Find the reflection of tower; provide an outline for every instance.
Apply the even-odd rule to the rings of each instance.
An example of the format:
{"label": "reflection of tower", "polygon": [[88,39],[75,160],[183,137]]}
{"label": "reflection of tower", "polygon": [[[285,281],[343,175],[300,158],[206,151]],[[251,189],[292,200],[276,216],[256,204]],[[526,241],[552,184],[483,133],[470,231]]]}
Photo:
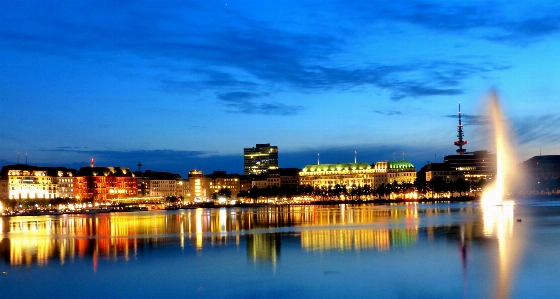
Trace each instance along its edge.
{"label": "reflection of tower", "polygon": [[467,242],[465,236],[465,227],[461,225],[460,232],[460,249],[462,265],[463,283],[463,287],[464,295],[465,299],[467,296],[467,267],[468,247]]}
{"label": "reflection of tower", "polygon": [[281,242],[280,235],[277,233],[273,234],[251,234],[246,237],[247,243],[247,254],[248,258],[254,260],[252,262],[261,264],[270,263],[275,266],[280,256],[280,248]]}
{"label": "reflection of tower", "polygon": [[464,154],[466,151],[466,149],[463,149],[463,145],[467,145],[467,141],[462,139],[464,136],[462,123],[461,121],[461,117],[460,102],[459,105],[459,110],[458,114],[459,118],[458,129],[458,136],[457,134],[458,140],[454,142],[454,145],[459,147],[460,148],[455,151],[460,155]]}

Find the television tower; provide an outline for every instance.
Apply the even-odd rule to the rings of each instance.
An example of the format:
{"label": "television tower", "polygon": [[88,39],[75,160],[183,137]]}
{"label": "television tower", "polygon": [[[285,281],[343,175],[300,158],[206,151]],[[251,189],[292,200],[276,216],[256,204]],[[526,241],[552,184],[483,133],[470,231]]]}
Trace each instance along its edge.
{"label": "television tower", "polygon": [[458,135],[457,133],[458,140],[454,142],[454,145],[459,147],[460,148],[455,151],[460,155],[464,154],[466,151],[466,149],[463,149],[463,146],[467,144],[467,141],[462,139],[464,136],[462,123],[461,120],[461,116],[460,101],[459,104],[459,109],[458,114],[459,118],[458,131]]}

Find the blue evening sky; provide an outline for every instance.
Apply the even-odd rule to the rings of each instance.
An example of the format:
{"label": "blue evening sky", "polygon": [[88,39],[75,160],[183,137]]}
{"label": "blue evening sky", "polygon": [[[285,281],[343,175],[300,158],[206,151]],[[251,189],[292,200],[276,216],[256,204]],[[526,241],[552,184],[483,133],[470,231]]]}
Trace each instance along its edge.
{"label": "blue evening sky", "polygon": [[0,165],[10,164],[25,161],[25,152],[30,165],[85,167],[93,156],[98,166],[121,166],[136,169],[139,160],[145,169],[174,172],[184,175],[194,167],[208,173],[218,169],[242,174],[242,148],[265,142],[279,147],[280,167],[303,167],[317,162],[318,151],[323,163],[353,162],[355,150],[359,161],[373,163],[384,160],[408,158],[418,169],[428,161],[441,161],[442,157],[455,152],[458,101],[462,107],[468,151],[494,149],[485,136],[485,97],[495,88],[517,144],[519,162],[539,154],[560,154],[560,4],[556,1],[242,1],[1,1],[0,6]]}

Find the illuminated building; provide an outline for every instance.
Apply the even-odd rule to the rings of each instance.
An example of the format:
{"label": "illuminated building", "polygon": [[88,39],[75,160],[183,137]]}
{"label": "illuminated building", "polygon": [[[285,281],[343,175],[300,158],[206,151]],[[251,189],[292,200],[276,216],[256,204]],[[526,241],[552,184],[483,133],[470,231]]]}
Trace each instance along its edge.
{"label": "illuminated building", "polygon": [[268,179],[273,183],[281,187],[289,186],[294,187],[298,186],[300,184],[299,179],[299,173],[302,169],[294,168],[280,168],[273,170],[269,170],[268,175]]}
{"label": "illuminated building", "polygon": [[1,184],[1,192],[0,197],[19,200],[24,199],[53,199],[59,197],[73,197],[74,190],[73,177],[77,171],[61,167],[42,167],[23,164],[5,165],[0,172]]}
{"label": "illuminated building", "polygon": [[301,185],[309,185],[315,187],[323,187],[332,188],[336,185],[351,186],[362,186],[367,184],[371,186],[374,182],[374,176],[375,172],[369,163],[362,162],[360,163],[324,164],[310,165],[305,166],[300,173],[300,181]]}
{"label": "illuminated building", "polygon": [[409,162],[405,160],[399,161],[388,161],[378,162],[373,166],[365,162],[332,164],[319,164],[307,165],[300,173],[300,185],[308,185],[321,188],[325,187],[330,189],[338,185],[347,187],[345,188],[362,187],[365,185],[375,188],[382,184],[386,184],[395,182],[400,183],[413,183],[416,177],[416,172],[414,166]]}
{"label": "illuminated building", "polygon": [[136,177],[128,168],[114,167],[95,167],[81,167],[75,180],[75,198],[83,200],[104,201],[114,199],[118,199],[136,196],[138,190]]}
{"label": "illuminated building", "polygon": [[375,188],[382,184],[387,184],[391,183],[396,182],[400,184],[405,183],[414,183],[416,177],[416,173],[415,168],[409,161],[403,160],[398,161],[389,161],[377,162],[374,167],[375,173],[374,177],[375,181],[371,186]]}
{"label": "illuminated building", "polygon": [[208,181],[209,194],[215,193],[222,189],[229,189],[231,192],[231,197],[236,198],[240,190],[240,176],[235,174],[228,174],[224,171],[214,171],[211,175],[206,176],[207,183]]}
{"label": "illuminated building", "polygon": [[256,144],[256,147],[250,148],[244,148],[244,175],[250,175],[252,174],[257,175],[266,173],[270,170],[277,169],[278,167],[278,146],[270,146],[270,144]]}
{"label": "illuminated building", "polygon": [[[302,169],[294,168],[279,168],[277,169],[269,170],[268,173],[256,176],[257,175],[249,176],[244,176],[245,181],[242,181],[242,190],[246,191],[252,187],[256,187],[260,189],[264,188],[273,187],[296,187],[300,185],[299,178],[299,173]],[[244,182],[248,188],[244,189],[243,187]]]}
{"label": "illuminated building", "polygon": [[185,183],[186,187],[184,195],[185,200],[189,202],[202,202],[210,200],[212,196],[212,194],[220,191],[220,189],[229,189],[231,192],[231,198],[236,198],[241,188],[241,180],[240,175],[234,174],[228,174],[224,171],[215,171],[209,175],[204,175],[200,170],[191,170],[188,175],[188,182]]}
{"label": "illuminated building", "polygon": [[496,154],[491,154],[485,150],[469,153],[465,153],[461,155],[449,155],[444,157],[444,163],[446,163],[452,171],[457,171],[466,181],[478,181],[482,179],[490,179],[496,176],[497,168],[497,158]]}
{"label": "illuminated building", "polygon": [[300,185],[299,176],[301,169],[295,168],[278,168],[276,169],[270,169],[267,173],[263,173],[259,175],[244,175],[240,176],[240,191],[247,191],[254,187],[261,189],[269,187],[296,187]]}
{"label": "illuminated building", "polygon": [[424,166],[419,172],[423,177],[425,174],[426,182],[435,179],[441,179],[447,182],[456,181],[459,179],[463,179],[466,181],[477,182],[483,179],[486,180],[490,180],[496,176],[497,166],[496,154],[491,154],[484,150],[485,151],[476,151],[472,153],[464,153],[460,155],[454,155],[444,156],[444,163],[430,163]]}
{"label": "illuminated building", "polygon": [[241,175],[240,178],[240,191],[246,191],[250,190],[253,186],[253,182],[256,181],[262,180],[266,180],[266,177],[263,175],[257,175],[259,176],[253,175]]}
{"label": "illuminated building", "polygon": [[58,177],[58,196],[56,197],[65,198],[74,198],[75,194],[74,193],[74,182],[77,171],[73,170],[69,171],[60,171],[60,169],[57,173]]}
{"label": "illuminated building", "polygon": [[420,176],[420,172],[425,172],[426,181],[437,180],[442,180],[446,182],[456,181],[461,178],[463,178],[462,174],[457,171],[451,169],[448,164],[444,163],[431,163],[423,167],[417,176]]}
{"label": "illuminated building", "polygon": [[147,170],[145,172],[137,171],[135,175],[137,179],[138,189],[138,196],[153,196],[170,197],[174,196],[176,197],[183,196],[183,181],[180,175],[167,172],[158,172]]}
{"label": "illuminated building", "polygon": [[188,174],[188,186],[189,188],[185,197],[185,201],[194,202],[206,201],[209,197],[208,190],[208,183],[206,178],[201,171],[197,170],[191,170]]}

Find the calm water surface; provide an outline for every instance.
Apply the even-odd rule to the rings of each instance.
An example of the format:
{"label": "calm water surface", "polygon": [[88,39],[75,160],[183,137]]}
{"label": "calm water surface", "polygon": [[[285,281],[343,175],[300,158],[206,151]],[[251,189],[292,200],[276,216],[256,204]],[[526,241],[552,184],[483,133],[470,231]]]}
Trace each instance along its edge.
{"label": "calm water surface", "polygon": [[560,298],[560,202],[552,199],[526,199],[516,201],[516,207],[483,207],[476,203],[460,203],[379,205],[299,206],[248,208],[197,209],[169,211],[46,216],[7,217],[1,218],[0,257],[0,298],[158,298],[166,296],[176,298]]}

